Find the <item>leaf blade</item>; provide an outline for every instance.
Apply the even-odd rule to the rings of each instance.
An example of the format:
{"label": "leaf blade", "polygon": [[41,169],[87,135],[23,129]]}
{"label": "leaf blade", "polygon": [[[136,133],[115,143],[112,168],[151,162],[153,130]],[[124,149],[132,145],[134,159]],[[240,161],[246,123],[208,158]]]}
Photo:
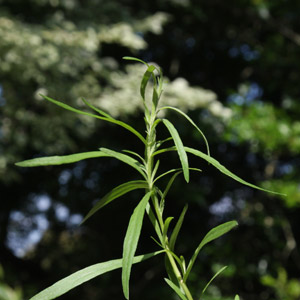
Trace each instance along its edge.
{"label": "leaf blade", "polygon": [[101,110],[90,103],[86,100],[87,99],[82,98],[82,101],[89,107],[95,111],[99,114],[102,115],[102,116],[110,119],[115,119],[107,113]]}
{"label": "leaf blade", "polygon": [[141,163],[140,163],[135,159],[123,153],[117,152],[110,149],[104,148],[100,148],[100,152],[101,151],[106,154],[110,157],[113,157],[129,165],[135,169],[146,179],[146,176],[144,172],[143,171],[143,167]]}
{"label": "leaf blade", "polygon": [[42,157],[26,160],[16,163],[15,164],[16,166],[23,167],[34,167],[41,166],[58,165],[67,164],[77,162],[86,159],[100,157],[107,157],[109,156],[101,151],[90,151],[92,152],[88,152],[73,154],[62,156],[56,156]]}
{"label": "leaf blade", "polygon": [[[118,259],[92,265],[76,272],[58,281],[49,287],[43,290],[31,298],[29,300],[49,300],[54,299],[66,293],[70,290],[96,277],[108,272],[122,267],[122,259]],[[150,258],[165,251],[158,251],[152,253],[136,256],[133,260],[133,264],[138,263]]]}
{"label": "leaf blade", "polygon": [[225,167],[218,162],[217,160],[210,156],[209,156],[202,152],[193,148],[185,147],[186,152],[190,153],[196,156],[200,157],[208,162],[218,169],[219,171],[237,181],[243,184],[256,189],[275,194],[282,195],[286,195],[284,194],[283,194],[265,189],[250,183],[242,179],[236,175],[234,174]]}
{"label": "leaf blade", "polygon": [[118,198],[131,191],[138,189],[144,189],[148,187],[148,185],[146,181],[138,180],[134,181],[130,181],[122,184],[116,187],[99,200],[88,213],[84,218],[82,222],[80,223],[82,224],[99,210],[109,203]]}
{"label": "leaf blade", "polygon": [[99,119],[105,121],[118,125],[129,131],[135,135],[145,144],[146,144],[146,140],[145,139],[139,132],[129,125],[121,121],[113,119],[114,118],[109,117],[105,117],[86,112],[76,109],[64,103],[41,94],[42,97],[46,100],[50,102],[67,110],[80,114],[85,115]]}
{"label": "leaf blade", "polygon": [[132,265],[134,256],[137,246],[142,226],[145,211],[146,207],[151,195],[151,192],[148,192],[143,198],[137,206],[134,211],[130,219],[123,245],[123,250],[122,273],[122,282],[123,292],[126,299],[129,299],[129,282],[131,270]]}
{"label": "leaf blade", "polygon": [[196,249],[188,265],[186,273],[184,276],[184,281],[186,281],[192,268],[199,253],[202,248],[208,243],[220,237],[225,234],[238,225],[239,224],[235,221],[231,221],[224,223],[215,227],[208,232],[202,240]]}
{"label": "leaf blade", "polygon": [[127,60],[136,61],[146,65],[147,66],[149,66],[146,62],[140,59],[133,57],[128,56],[124,56],[123,58],[122,56],[122,59]]}
{"label": "leaf blade", "polygon": [[167,106],[160,108],[160,110],[164,109],[168,109],[173,110],[185,117],[194,127],[200,133],[203,138],[206,145],[207,151],[207,155],[210,156],[210,151],[208,142],[206,137],[203,132],[195,123],[189,116],[179,109],[171,106]]}
{"label": "leaf blade", "polygon": [[155,66],[151,65],[149,65],[146,71],[143,76],[140,87],[140,93],[142,97],[142,98],[145,102],[145,94],[146,88],[150,78],[152,75],[155,69],[156,69]]}
{"label": "leaf blade", "polygon": [[164,227],[163,230],[163,238],[166,239],[168,231],[168,230],[170,223],[174,218],[175,217],[168,217],[165,221]]}
{"label": "leaf blade", "polygon": [[186,204],[183,209],[182,213],[181,213],[179,218],[175,226],[170,238],[169,246],[171,251],[174,251],[175,245],[177,238],[178,235],[182,225],[186,212],[188,208],[188,205]]}
{"label": "leaf blade", "polygon": [[172,137],[176,147],[182,167],[185,180],[187,181],[185,182],[189,182],[189,168],[188,159],[185,148],[177,131],[173,124],[168,120],[167,119],[163,119],[162,121],[167,128]]}
{"label": "leaf blade", "polygon": [[205,293],[206,290],[215,278],[227,268],[227,266],[223,266],[225,267],[222,267],[219,271],[214,274],[214,275],[206,285],[202,291],[201,296]]}

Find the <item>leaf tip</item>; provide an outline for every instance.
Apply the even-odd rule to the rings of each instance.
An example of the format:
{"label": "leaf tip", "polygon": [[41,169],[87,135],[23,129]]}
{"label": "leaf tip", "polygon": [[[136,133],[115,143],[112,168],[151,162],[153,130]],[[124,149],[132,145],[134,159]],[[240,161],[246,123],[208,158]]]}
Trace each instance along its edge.
{"label": "leaf tip", "polygon": [[186,182],[189,183],[189,176],[190,175],[186,174],[184,176]]}

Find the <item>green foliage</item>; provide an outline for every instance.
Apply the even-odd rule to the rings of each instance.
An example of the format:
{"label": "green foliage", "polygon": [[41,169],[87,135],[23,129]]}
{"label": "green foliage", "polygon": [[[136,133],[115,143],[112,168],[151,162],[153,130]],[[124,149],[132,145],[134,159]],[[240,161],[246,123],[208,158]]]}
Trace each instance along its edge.
{"label": "green foliage", "polygon": [[[184,188],[182,177],[178,175],[165,200],[170,215],[176,216],[170,226],[170,234],[188,194],[190,209],[176,246],[179,253],[185,254],[195,237],[209,231],[209,224],[217,224],[222,220],[239,219],[240,228],[234,235],[239,241],[239,251],[235,251],[235,242],[224,243],[222,252],[210,245],[204,249],[209,255],[201,254],[189,280],[192,291],[197,286],[204,286],[210,275],[205,271],[212,262],[219,261],[234,266],[235,271],[231,278],[224,278],[228,270],[222,276],[218,283],[207,290],[206,300],[232,299],[233,288],[238,288],[243,296],[249,293],[258,300],[275,297],[258,282],[262,270],[260,259],[267,261],[267,273],[276,274],[277,266],[283,266],[291,279],[300,270],[295,248],[290,256],[284,249],[289,249],[290,238],[284,234],[286,227],[276,225],[287,219],[298,246],[299,187],[299,154],[294,145],[299,135],[286,135],[286,131],[293,131],[299,121],[300,106],[299,95],[300,64],[299,55],[299,1],[235,1],[233,5],[227,5],[222,1],[163,0],[154,2],[141,1],[15,0],[1,0],[0,77],[2,96],[0,100],[0,179],[1,183],[0,234],[0,256],[10,276],[10,287],[21,282],[25,299],[35,291],[58,280],[57,274],[66,274],[74,268],[80,268],[106,255],[109,259],[120,257],[118,240],[122,240],[122,232],[114,231],[114,225],[99,233],[114,210],[123,225],[130,208],[125,207],[127,198],[139,194],[141,190],[125,195],[81,229],[75,229],[76,239],[71,238],[70,222],[74,213],[87,212],[93,203],[114,187],[113,181],[120,183],[131,180],[123,176],[127,167],[110,159],[94,159],[47,169],[18,169],[12,163],[26,158],[59,155],[89,151],[102,146],[113,149],[130,149],[142,153],[140,140],[134,141],[134,136],[96,119],[69,113],[45,102],[39,97],[40,93],[62,100],[68,105],[88,111],[81,100],[81,96],[87,96],[90,102],[121,121],[126,120],[144,135],[144,131],[138,118],[143,104],[137,93],[146,65],[121,63],[121,55],[135,55],[158,62],[164,68],[165,78],[164,93],[159,105],[172,105],[188,113],[209,138],[212,156],[239,176],[264,188],[289,193],[288,197],[261,194],[217,175],[217,170],[200,161],[203,174],[191,174],[190,184]],[[83,286],[75,291],[81,299],[115,297],[119,285],[112,277]],[[176,127],[183,141],[205,153],[201,137],[172,111],[163,110],[159,117],[168,117]],[[163,266],[151,263],[147,277],[136,268],[135,273],[142,278],[131,292],[131,296],[140,294],[144,284],[151,284],[150,292],[137,298],[152,299],[154,294],[167,298],[167,288],[148,276]],[[23,252],[25,256],[17,260],[6,256],[5,251],[15,254],[35,228],[35,221],[42,213],[50,226],[39,243]],[[33,198],[42,194],[48,195],[51,205],[49,210],[41,212],[32,207]],[[64,222],[58,221],[53,211],[57,205],[64,205],[70,212],[70,218]],[[171,161],[168,153],[163,156],[157,174],[181,165]],[[212,209],[222,203],[224,196],[232,208],[217,215]],[[13,234],[23,238],[18,245],[7,244]],[[169,179],[167,175],[154,183],[163,189]],[[35,264],[42,274],[22,265],[24,261]],[[237,92],[239,98],[233,100],[237,105],[225,108]],[[151,101],[151,79],[146,92],[146,98]],[[68,246],[60,242],[60,236],[69,236]],[[140,253],[147,253],[147,243],[139,245]],[[67,183],[59,182],[64,174],[71,174]],[[199,164],[188,152],[189,164]],[[258,111],[252,114],[252,106],[260,102]],[[22,223],[30,218],[33,226],[27,227]],[[25,215],[18,221],[13,218],[14,214]],[[230,138],[224,139],[224,131],[229,131]],[[247,247],[249,240],[253,241],[253,247]],[[82,170],[82,176],[78,178],[78,170]],[[79,248],[73,241],[81,241]],[[65,248],[70,255],[66,260]],[[73,298],[70,292],[65,299]],[[199,86],[208,88],[213,91],[204,90]],[[277,130],[283,122],[283,130]]]}
{"label": "green foliage", "polygon": [[231,221],[220,225],[214,228],[208,232],[199,245],[196,249],[188,265],[188,266],[184,279],[184,281],[186,281],[192,268],[199,253],[202,248],[208,243],[216,239],[225,234],[238,225],[239,224],[235,221]]}
{"label": "green foliage", "polygon": [[21,300],[23,299],[23,295],[22,291],[19,287],[12,289],[5,281],[4,270],[1,264],[0,265],[0,300]]}
{"label": "green foliage", "polygon": [[300,149],[300,122],[291,120],[285,113],[271,105],[263,103],[255,100],[253,103],[247,106],[239,105],[234,105],[232,106],[234,113],[233,117],[228,126],[226,137],[231,140],[235,140],[240,143],[243,142],[249,142],[252,150],[256,152],[261,151],[271,152],[285,151],[289,151],[292,153],[299,153]]}
{"label": "green foliage", "polygon": [[[51,286],[34,296],[29,300],[54,299],[64,294],[70,290],[98,276],[111,271],[122,267],[123,259],[117,259],[115,260],[109,261],[92,265],[74,273],[57,282]],[[137,256],[133,258],[132,263],[138,263],[150,258],[156,255],[161,253],[163,251],[158,251],[151,253]]]}
{"label": "green foliage", "polygon": [[[162,72],[153,65],[149,65],[141,61],[146,65],[147,69],[142,78],[140,91],[145,114],[146,138],[142,137],[134,128],[125,124],[121,125],[135,134],[145,145],[145,157],[132,151],[126,152],[139,158],[140,162],[126,154],[101,147],[99,153],[95,152],[77,154],[77,156],[38,158],[19,163],[18,166],[34,166],[54,164],[61,164],[88,158],[100,156],[112,157],[134,168],[146,180],[132,181],[117,186],[97,203],[84,219],[85,221],[101,208],[116,199],[132,190],[141,188],[145,189],[145,195],[136,207],[130,219],[123,245],[123,256],[121,260],[111,261],[82,270],[64,279],[32,298],[33,299],[53,299],[82,283],[101,274],[117,268],[122,267],[122,285],[125,298],[129,300],[129,282],[132,264],[135,262],[134,258],[141,232],[145,211],[147,213],[157,233],[159,241],[157,242],[166,254],[166,269],[171,280],[165,279],[168,284],[182,300],[192,300],[193,297],[186,283],[200,250],[208,243],[222,236],[238,225],[236,221],[227,222],[212,229],[208,232],[196,249],[187,267],[183,256],[178,257],[174,252],[175,245],[187,208],[185,207],[176,224],[170,239],[168,237],[168,230],[173,217],[168,217],[164,219],[163,214],[166,195],[176,176],[182,172],[186,181],[189,182],[189,171],[196,168],[190,168],[188,163],[187,152],[199,156],[213,165],[223,173],[242,183],[258,189],[263,189],[248,183],[229,171],[216,160],[200,151],[184,146],[177,130],[173,124],[165,118],[161,119],[157,115],[159,111],[158,104],[161,95],[163,82]],[[177,151],[181,165],[180,171],[174,174],[163,192],[156,184],[156,180],[173,172],[178,169],[172,169],[157,177],[156,176],[159,166],[159,160],[155,161],[160,154],[171,150]],[[85,102],[90,107],[101,115],[100,116],[84,112],[48,97],[43,98],[67,110],[77,113],[86,115],[119,125],[121,124],[106,113]],[[156,139],[156,129],[161,122],[167,127],[170,137],[166,140],[173,140],[175,147],[158,150],[161,145]],[[151,109],[145,98],[145,91],[151,77],[153,80]],[[202,132],[189,117],[179,110],[174,109],[182,115],[204,136]],[[213,277],[203,289],[202,295],[214,278],[226,268],[222,268]],[[156,79],[156,71],[160,74],[160,79]],[[129,61],[138,59],[125,57]],[[205,137],[207,147],[209,153],[209,148]],[[139,256],[135,261],[139,263]]]}
{"label": "green foliage", "polygon": [[88,213],[83,220],[82,223],[84,222],[93,215],[99,210],[103,207],[108,204],[112,201],[124,195],[133,190],[140,189],[146,189],[148,186],[146,181],[137,180],[135,181],[130,181],[122,184],[116,187],[97,202],[94,206]]}
{"label": "green foliage", "polygon": [[189,171],[188,158],[182,142],[178,133],[176,129],[171,122],[167,121],[169,120],[164,119],[163,122],[165,124],[169,131],[175,144],[175,148],[178,153],[181,163],[183,171],[184,177],[187,183],[189,182]]}
{"label": "green foliage", "polygon": [[99,157],[109,157],[109,155],[103,152],[97,151],[91,151],[93,152],[88,152],[84,153],[74,154],[63,156],[54,156],[37,158],[23,161],[19,163],[16,163],[17,166],[22,167],[32,167],[41,166],[56,165],[67,164],[77,162],[85,159]]}
{"label": "green foliage", "polygon": [[122,282],[124,295],[126,299],[129,299],[129,282],[132,264],[137,247],[137,244],[139,239],[143,221],[145,210],[152,193],[150,190],[143,198],[135,209],[130,219],[126,234],[124,241],[123,249],[122,272]]}
{"label": "green foliage", "polygon": [[263,285],[270,287],[275,290],[276,295],[277,299],[290,300],[295,300],[299,299],[300,295],[300,284],[299,279],[288,279],[287,273],[285,269],[281,268],[278,269],[278,274],[277,278],[275,278],[270,275],[266,275],[261,278],[261,281]]}

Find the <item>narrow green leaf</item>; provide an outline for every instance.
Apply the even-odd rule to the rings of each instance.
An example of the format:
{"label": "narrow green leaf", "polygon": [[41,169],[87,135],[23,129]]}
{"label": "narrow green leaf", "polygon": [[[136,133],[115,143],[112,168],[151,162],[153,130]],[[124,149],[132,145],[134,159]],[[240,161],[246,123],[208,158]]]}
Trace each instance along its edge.
{"label": "narrow green leaf", "polygon": [[146,62],[140,59],[134,57],[124,56],[123,59],[126,60],[136,61],[146,65],[147,66],[149,66]]}
{"label": "narrow green leaf", "polygon": [[215,159],[198,150],[192,148],[186,147],[185,146],[185,151],[190,153],[194,155],[202,158],[205,160],[210,163],[220,171],[226,175],[243,184],[251,187],[256,189],[275,194],[282,195],[286,195],[284,194],[283,194],[275,192],[265,189],[262,188],[247,182],[231,172],[226,168],[222,165]]}
{"label": "narrow green leaf", "polygon": [[[167,175],[171,173],[173,173],[177,171],[181,171],[179,173],[183,172],[182,171],[182,168],[178,168],[176,169],[172,169],[158,176],[154,181],[154,183],[158,180]],[[189,170],[195,171],[202,172],[202,170],[197,168],[189,168]]]}
{"label": "narrow green leaf", "polygon": [[173,282],[166,278],[164,279],[166,282],[175,292],[182,300],[188,300],[186,296],[181,292],[180,288],[177,287],[179,286],[176,286]]}
{"label": "narrow green leaf", "polygon": [[[30,299],[31,300],[49,300],[54,299],[66,293],[72,289],[98,276],[111,271],[122,267],[122,259],[118,259],[109,261],[92,265],[74,273],[57,282],[51,286],[45,289]],[[149,254],[141,255],[134,257],[133,264],[141,262],[161,253],[165,251],[157,251]]]}
{"label": "narrow green leaf", "polygon": [[[276,192],[262,188],[248,182],[247,182],[231,172],[227,168],[222,165],[215,159],[198,150],[188,147],[184,147],[185,151],[201,158],[207,161],[207,162],[211,164],[215,167],[221,172],[235,180],[243,184],[253,188],[267,192],[274,194],[285,196],[287,195],[285,194]],[[163,153],[171,151],[176,151],[176,147],[169,147],[171,148],[167,148],[159,150],[155,152],[154,152],[153,156]]]}
{"label": "narrow green leaf", "polygon": [[176,241],[184,219],[188,206],[187,203],[184,207],[182,212],[179,218],[171,235],[169,245],[171,251],[174,251]]}
{"label": "narrow green leaf", "polygon": [[145,72],[141,82],[140,90],[140,94],[141,94],[143,100],[145,100],[145,93],[148,82],[154,71],[156,69],[155,66],[151,65],[147,68],[146,72]]}
{"label": "narrow green leaf", "polygon": [[42,157],[31,159],[16,163],[15,165],[19,166],[20,167],[35,167],[39,166],[58,165],[67,164],[77,162],[86,159],[100,157],[107,157],[109,156],[105,153],[100,151],[92,151],[90,152],[80,153],[62,156],[56,156]]}
{"label": "narrow green leaf", "polygon": [[149,237],[161,248],[164,249],[163,245],[152,236]]}
{"label": "narrow green leaf", "polygon": [[107,113],[103,111],[98,108],[97,108],[87,101],[86,99],[82,98],[82,101],[89,107],[101,115],[107,118],[114,119],[114,118]]}
{"label": "narrow green leaf", "polygon": [[177,286],[179,285],[178,281],[171,264],[167,255],[166,253],[165,258],[165,268],[169,278],[174,285]]}
{"label": "narrow green leaf", "polygon": [[86,112],[76,109],[66,104],[48,97],[41,94],[40,94],[44,99],[53,103],[67,110],[80,114],[85,115],[99,119],[105,121],[118,125],[126,129],[135,135],[145,144],[146,144],[146,141],[142,135],[132,127],[129,125],[121,121],[116,120],[110,117],[104,117]]}
{"label": "narrow green leaf", "polygon": [[228,267],[226,266],[225,266],[219,270],[210,280],[206,285],[202,291],[201,296],[205,293],[206,290],[214,279]]}
{"label": "narrow green leaf", "polygon": [[159,99],[159,96],[157,92],[156,88],[153,88],[152,102],[154,106],[154,110],[153,108],[154,112],[155,112],[157,108]]}
{"label": "narrow green leaf", "polygon": [[152,178],[150,179],[154,182],[152,183],[156,182],[154,181],[153,180],[158,170],[160,162],[158,159],[154,167],[152,174]]}
{"label": "narrow green leaf", "polygon": [[168,192],[177,176],[182,173],[182,171],[178,171],[180,172],[175,173],[171,178],[168,183],[163,193],[162,198],[165,199]]}
{"label": "narrow green leaf", "polygon": [[188,265],[186,273],[184,277],[184,281],[186,281],[192,268],[195,261],[201,249],[208,243],[216,239],[225,234],[238,225],[239,224],[235,221],[229,221],[214,228],[209,231],[196,249]]}
{"label": "narrow green leaf", "polygon": [[240,300],[240,299],[239,295],[236,295],[234,300]]}
{"label": "narrow green leaf", "polygon": [[164,224],[163,233],[163,238],[165,239],[167,236],[167,234],[170,223],[174,218],[175,217],[168,217],[165,222]]}
{"label": "narrow green leaf", "polygon": [[166,119],[162,119],[163,122],[167,128],[173,139],[180,159],[183,171],[184,177],[187,183],[188,181],[189,183],[189,171],[188,158],[185,149],[178,133],[176,129],[170,121]]}
{"label": "narrow green leaf", "polygon": [[209,145],[207,140],[203,132],[202,131],[194,122],[189,116],[179,109],[174,107],[169,106],[165,106],[165,107],[160,108],[160,110],[167,109],[173,110],[177,112],[186,118],[196,129],[202,136],[205,142],[207,150],[207,155],[210,156],[210,154]]}
{"label": "narrow green leaf", "polygon": [[181,171],[182,169],[180,168],[176,168],[178,169],[172,169],[168,171],[167,171],[160,175],[155,178],[154,183],[163,177],[171,173],[173,173],[177,171],[180,171],[178,172],[179,174],[183,171]]}
{"label": "narrow green leaf", "polygon": [[153,211],[148,201],[146,208],[146,211],[152,224],[153,224],[154,228],[161,243],[163,242],[162,233],[160,227]]}
{"label": "narrow green leaf", "polygon": [[146,179],[146,175],[144,171],[142,170],[144,169],[142,164],[140,163],[135,159],[125,154],[118,152],[105,148],[100,148],[100,152],[101,151],[106,154],[110,157],[113,157],[129,165],[135,169]]}
{"label": "narrow green leaf", "polygon": [[[154,157],[155,156],[163,153],[172,151],[176,151],[176,148],[174,147],[168,147],[170,148],[166,148],[155,151],[152,156]],[[171,137],[170,139],[172,139]]]}
{"label": "narrow green leaf", "polygon": [[164,79],[163,75],[162,68],[159,69],[159,73],[158,88],[158,92],[159,98],[162,93],[163,89],[163,83]]}
{"label": "narrow green leaf", "polygon": [[103,118],[96,115],[86,112],[76,109],[64,103],[47,96],[40,94],[40,96],[44,98],[46,100],[53,103],[54,104],[61,107],[65,109],[76,113],[93,117],[96,117]]}
{"label": "narrow green leaf", "polygon": [[112,119],[104,119],[107,121],[113,123],[122,127],[126,129],[135,135],[146,145],[146,141],[145,139],[139,132],[129,125],[128,124],[118,120]]}
{"label": "narrow green leaf", "polygon": [[131,154],[134,156],[138,157],[141,161],[141,162],[145,163],[145,161],[142,156],[135,152],[130,150],[122,150],[123,152]]}
{"label": "narrow green leaf", "polygon": [[186,270],[186,265],[185,258],[181,255],[180,257],[182,269],[182,273],[185,274]]}
{"label": "narrow green leaf", "polygon": [[116,187],[97,202],[91,210],[90,210],[81,223],[82,224],[99,210],[106,205],[116,199],[131,191],[138,189],[145,189],[149,186],[148,185],[146,181],[138,180],[135,181],[130,181],[122,184]]}
{"label": "narrow green leaf", "polygon": [[146,207],[151,195],[151,192],[148,192],[143,198],[137,206],[134,211],[130,219],[123,245],[123,251],[122,274],[122,282],[123,292],[126,299],[129,299],[129,282],[130,276],[134,255],[135,254],[142,226],[145,211]]}
{"label": "narrow green leaf", "polygon": [[170,137],[164,140],[158,141],[157,141],[156,145],[156,149],[157,149],[164,143],[168,141],[172,140],[172,137]]}

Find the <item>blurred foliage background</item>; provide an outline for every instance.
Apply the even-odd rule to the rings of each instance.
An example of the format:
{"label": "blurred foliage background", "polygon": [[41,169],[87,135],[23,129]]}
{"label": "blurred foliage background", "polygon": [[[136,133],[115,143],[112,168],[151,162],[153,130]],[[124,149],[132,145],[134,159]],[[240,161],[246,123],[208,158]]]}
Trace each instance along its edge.
{"label": "blurred foliage background", "polygon": [[[188,256],[211,227],[228,220],[237,219],[240,225],[238,229],[203,249],[190,282],[194,292],[200,292],[212,275],[223,265],[229,266],[207,291],[206,300],[227,300],[239,293],[243,300],[296,300],[300,298],[299,210],[300,198],[300,101],[300,34],[300,1],[232,0],[161,0],[157,1],[115,0],[0,0],[0,286],[0,300],[26,299],[70,273],[94,263],[121,257],[122,244],[129,217],[140,196],[134,193],[111,204],[83,226],[78,227],[83,215],[91,208],[92,204],[116,184],[134,176],[126,167],[112,160],[90,160],[67,166],[30,169],[21,169],[14,166],[14,162],[42,155],[60,155],[94,150],[101,146],[117,149],[143,150],[131,135],[116,127],[65,111],[41,100],[39,92],[83,109],[80,98],[84,97],[113,115],[129,122],[143,132],[138,85],[144,70],[144,66],[122,60],[122,56],[130,55],[160,64],[167,79],[162,100],[189,113],[207,135],[213,156],[235,173],[253,183],[285,193],[288,197],[280,197],[249,189],[227,178],[202,161],[194,160],[193,165],[205,170],[202,174],[194,174],[188,186],[179,178],[166,204],[167,214],[178,217],[185,202],[190,205],[178,245],[178,252]],[[163,261],[158,257],[133,267],[131,290],[131,299],[177,299],[162,280],[165,275]],[[122,299],[120,272],[116,271],[81,286],[60,299]],[[204,150],[203,139],[183,120],[171,114],[185,143]],[[157,248],[150,236],[154,233],[146,219],[138,251],[143,254]],[[169,155],[164,167],[176,164]]]}

